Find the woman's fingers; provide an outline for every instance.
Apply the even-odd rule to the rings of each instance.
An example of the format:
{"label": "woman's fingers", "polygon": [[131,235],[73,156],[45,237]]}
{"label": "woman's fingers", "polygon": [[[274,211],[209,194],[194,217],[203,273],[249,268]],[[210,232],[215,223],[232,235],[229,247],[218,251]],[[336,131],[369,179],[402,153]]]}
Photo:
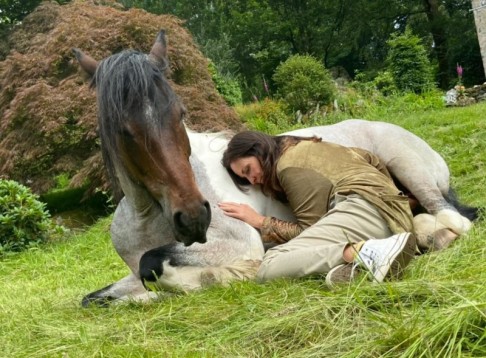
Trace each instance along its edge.
{"label": "woman's fingers", "polygon": [[226,215],[243,221],[256,228],[260,228],[263,222],[264,217],[258,213],[250,206],[246,204],[237,203],[229,202],[223,202],[218,204],[221,209]]}

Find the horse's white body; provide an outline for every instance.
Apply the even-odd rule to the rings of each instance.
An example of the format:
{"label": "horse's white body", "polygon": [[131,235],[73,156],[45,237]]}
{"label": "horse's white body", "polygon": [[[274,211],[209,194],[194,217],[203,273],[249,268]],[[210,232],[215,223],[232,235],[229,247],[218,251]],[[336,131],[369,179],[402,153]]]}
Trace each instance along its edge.
{"label": "horse's white body", "polygon": [[[157,206],[152,206],[142,214],[134,209],[132,203],[140,193],[124,193],[135,197],[125,197],[120,203],[115,213],[111,230],[113,244],[132,272],[122,280],[89,295],[82,302],[86,304],[92,301],[135,299],[144,300],[154,297],[154,293],[146,291],[139,277],[139,260],[146,251],[163,246],[162,273],[158,281],[159,286],[189,291],[215,282],[224,283],[233,279],[253,278],[263,254],[263,248],[258,232],[247,224],[224,215],[216,203],[223,201],[247,203],[262,214],[292,221],[293,216],[286,206],[265,196],[257,189],[251,188],[246,194],[237,189],[220,162],[228,141],[228,136],[224,134],[209,134],[188,132],[192,150],[191,162],[198,186],[211,205],[212,219],[207,234],[208,242],[204,244],[196,243],[188,247],[176,242],[169,226]],[[450,206],[442,197],[448,192],[449,172],[444,160],[423,141],[411,133],[401,128],[387,123],[350,120],[335,125],[309,128],[291,132],[297,135],[316,135],[328,141],[348,146],[365,148],[378,156],[386,163],[388,168],[421,202],[432,214]],[[465,225],[460,219],[458,225]]]}
{"label": "horse's white body", "polygon": [[443,198],[449,194],[449,169],[443,158],[424,141],[410,132],[398,126],[383,122],[373,122],[362,120],[354,119],[345,121],[329,126],[322,126],[300,129],[289,133],[303,136],[316,135],[324,140],[345,146],[365,149],[375,154],[383,161],[390,173],[398,179],[400,183],[413,193],[423,207],[431,214],[435,214],[444,209],[455,209]]}

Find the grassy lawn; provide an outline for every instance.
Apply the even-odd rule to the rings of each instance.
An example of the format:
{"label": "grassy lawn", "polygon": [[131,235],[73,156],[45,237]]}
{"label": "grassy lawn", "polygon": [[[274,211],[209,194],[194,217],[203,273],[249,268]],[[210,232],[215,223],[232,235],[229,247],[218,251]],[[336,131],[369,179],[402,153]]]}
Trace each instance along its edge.
{"label": "grassy lawn", "polygon": [[[80,308],[80,300],[84,295],[126,275],[128,270],[112,248],[108,232],[110,221],[103,219],[83,233],[70,236],[61,242],[54,242],[37,249],[0,259],[0,357],[377,357],[486,357],[486,225],[483,217],[470,233],[462,237],[446,250],[417,257],[411,264],[402,281],[375,285],[368,282],[357,282],[332,292],[327,289],[322,276],[298,280],[280,280],[264,285],[240,281],[227,288],[215,287],[188,295],[167,295],[162,301],[144,305],[131,303],[107,308]],[[464,203],[483,207],[486,195],[486,103],[463,108],[435,109],[426,111],[376,110],[367,117],[399,124],[422,137],[447,160],[450,166],[453,184]]]}

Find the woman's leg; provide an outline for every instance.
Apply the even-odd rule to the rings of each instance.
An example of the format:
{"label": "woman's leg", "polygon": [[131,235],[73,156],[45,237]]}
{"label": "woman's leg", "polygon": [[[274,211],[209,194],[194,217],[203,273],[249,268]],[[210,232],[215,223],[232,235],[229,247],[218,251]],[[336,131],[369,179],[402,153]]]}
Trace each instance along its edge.
{"label": "woman's leg", "polygon": [[315,224],[303,231],[300,235],[286,243],[272,248],[265,253],[262,264],[257,274],[257,280],[266,281],[281,277],[300,277],[317,273],[327,273],[334,267],[345,262],[343,258],[343,252],[346,245],[356,243],[373,238],[387,238],[393,234],[388,227],[386,222],[375,207],[358,195],[354,194],[346,196],[336,195],[336,206]]}

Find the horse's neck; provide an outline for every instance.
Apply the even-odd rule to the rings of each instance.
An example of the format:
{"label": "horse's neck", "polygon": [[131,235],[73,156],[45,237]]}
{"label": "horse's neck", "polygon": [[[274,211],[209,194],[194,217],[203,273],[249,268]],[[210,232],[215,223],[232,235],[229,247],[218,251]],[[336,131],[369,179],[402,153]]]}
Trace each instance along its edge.
{"label": "horse's neck", "polygon": [[193,155],[191,155],[193,168],[203,193],[212,205],[220,201],[228,201],[248,204],[258,212],[267,216],[274,216],[284,220],[293,220],[293,216],[289,208],[276,201],[264,196],[258,188],[251,187],[246,193],[239,190],[235,185],[226,170],[221,163],[221,159],[228,142],[227,135],[223,133],[195,133],[188,131],[190,141]]}
{"label": "horse's neck", "polygon": [[200,188],[203,193],[210,202],[229,201],[238,202],[243,200],[249,196],[242,192],[235,186],[226,170],[221,164],[222,155],[227,145],[228,141],[223,134],[211,133],[198,133],[188,132],[192,151],[191,162]]}

